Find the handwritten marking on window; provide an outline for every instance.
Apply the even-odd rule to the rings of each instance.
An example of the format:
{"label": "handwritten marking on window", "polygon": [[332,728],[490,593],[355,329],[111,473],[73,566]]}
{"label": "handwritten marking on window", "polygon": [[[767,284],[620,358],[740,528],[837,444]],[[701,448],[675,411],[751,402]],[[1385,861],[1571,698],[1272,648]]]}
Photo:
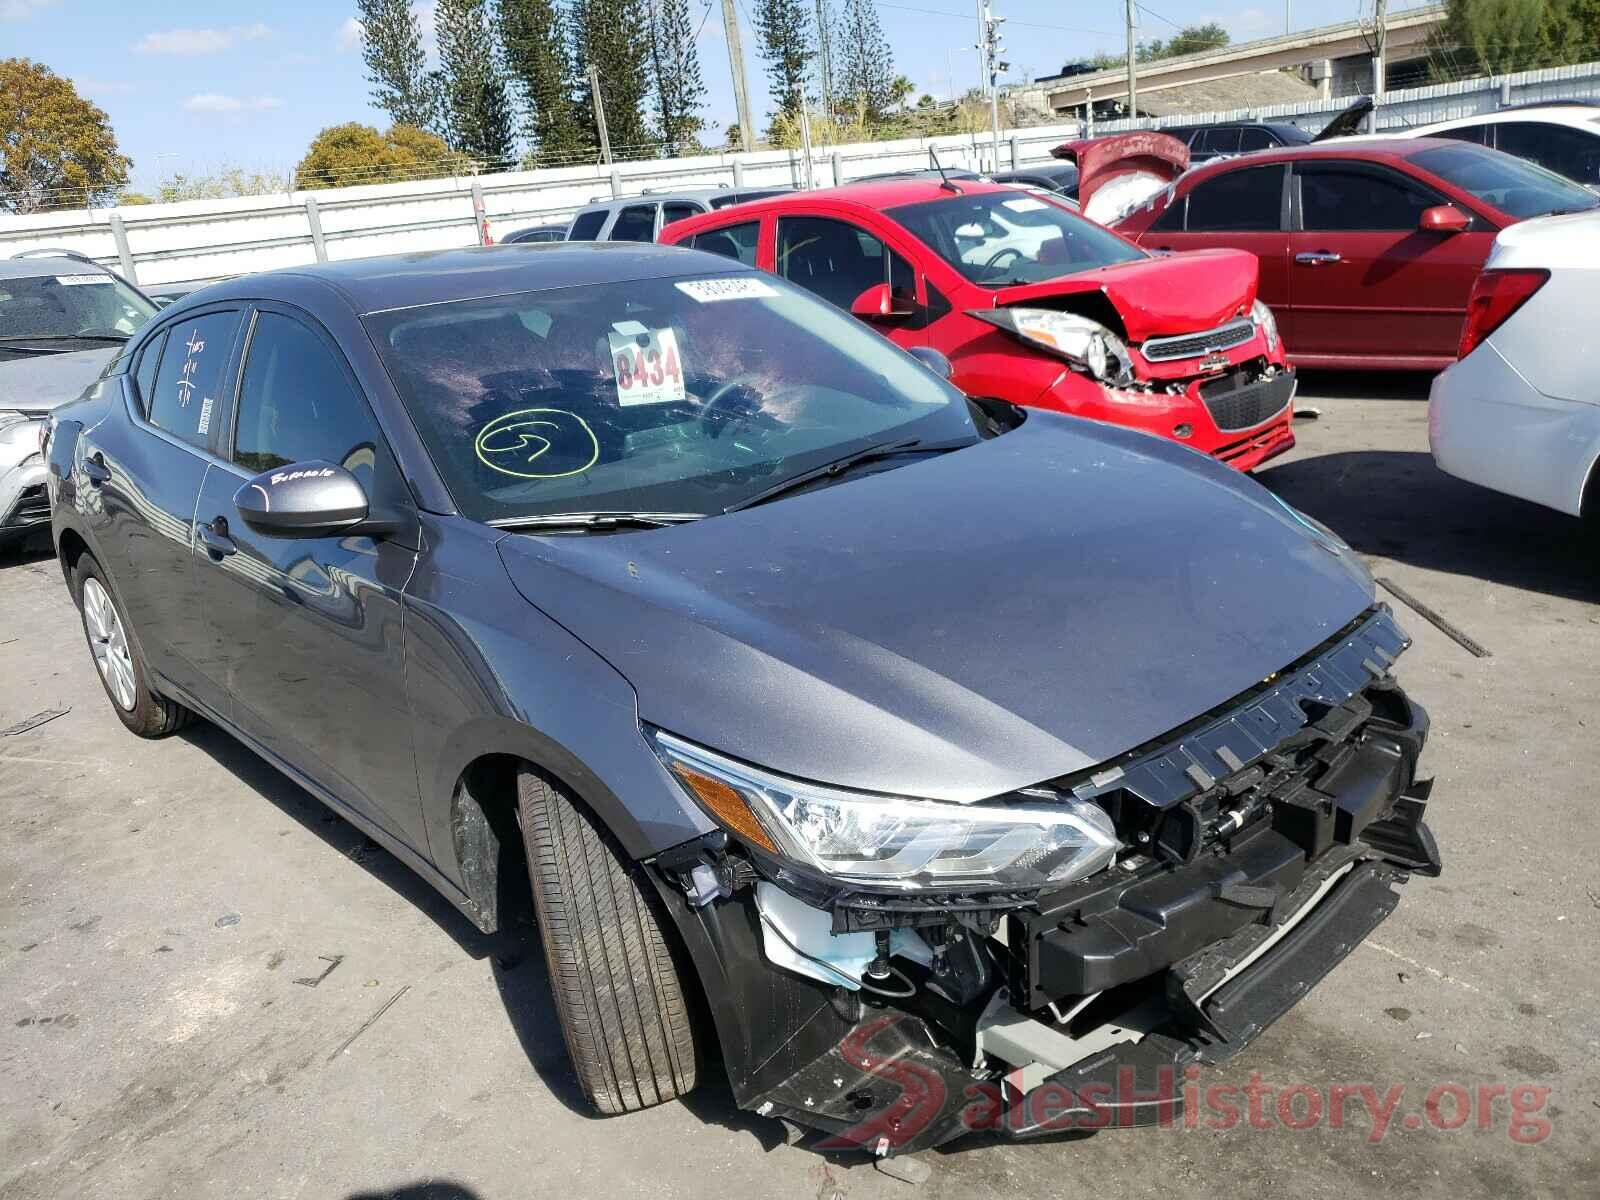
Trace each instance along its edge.
{"label": "handwritten marking on window", "polygon": [[[475,454],[484,465],[502,474],[525,479],[552,479],[578,475],[591,468],[599,460],[600,446],[594,431],[583,418],[566,410],[550,408],[534,408],[504,413],[481,428],[474,441]],[[562,470],[538,470],[535,464],[554,449],[559,458],[583,460],[581,466]]]}

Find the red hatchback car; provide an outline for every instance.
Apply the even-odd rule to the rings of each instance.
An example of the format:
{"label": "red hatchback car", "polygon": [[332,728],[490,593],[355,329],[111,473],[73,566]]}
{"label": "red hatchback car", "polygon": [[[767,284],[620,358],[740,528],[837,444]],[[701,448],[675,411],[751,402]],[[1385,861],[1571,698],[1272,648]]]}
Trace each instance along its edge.
{"label": "red hatchback car", "polygon": [[1449,139],[1376,139],[1331,140],[1210,163],[1182,175],[1175,184],[1116,223],[1117,230],[1148,249],[1167,252],[1222,247],[1250,250],[1260,261],[1260,297],[1273,309],[1291,360],[1297,366],[1437,370],[1454,361],[1470,294],[1497,232],[1523,218],[1591,208],[1600,202],[1591,192],[1533,164],[1488,148]]}
{"label": "red hatchback car", "polygon": [[931,347],[950,359],[953,383],[970,395],[1059,410],[1172,437],[1246,471],[1292,446],[1293,371],[1287,368],[1270,312],[1256,302],[1257,266],[1253,256],[1231,250],[1158,258],[1061,205],[1025,191],[981,182],[916,179],[875,182],[784,196],[678,222],[663,230],[660,241],[721,253],[781,276],[863,319],[905,348]]}

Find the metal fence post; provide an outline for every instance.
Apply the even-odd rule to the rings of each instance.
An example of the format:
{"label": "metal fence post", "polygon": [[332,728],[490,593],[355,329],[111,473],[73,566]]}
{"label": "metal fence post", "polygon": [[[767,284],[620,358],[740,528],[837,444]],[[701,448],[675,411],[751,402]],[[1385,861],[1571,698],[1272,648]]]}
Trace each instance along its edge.
{"label": "metal fence post", "polygon": [[830,162],[833,186],[841,186],[844,182],[841,154],[835,149],[830,156]]}
{"label": "metal fence post", "polygon": [[1510,79],[1507,77],[1503,77],[1500,86],[1500,103],[1501,107],[1508,107],[1512,102],[1512,88]]}
{"label": "metal fence post", "polygon": [[485,237],[487,226],[487,221],[481,184],[478,178],[475,174],[470,181],[470,191],[473,209],[474,237],[473,241],[475,245],[481,245],[488,244]]}
{"label": "metal fence post", "polygon": [[320,262],[327,262],[327,256],[324,235],[317,201],[313,195],[307,194],[303,200],[316,260]]}
{"label": "metal fence post", "polygon": [[131,283],[137,284],[136,265],[131,251],[123,218],[119,212],[113,211],[109,216],[109,223],[118,255],[121,274]]}
{"label": "metal fence post", "polygon": [[613,199],[618,198],[622,195],[622,185],[620,171],[613,169],[610,173],[609,181]]}
{"label": "metal fence post", "polygon": [[738,191],[744,187],[744,174],[742,161],[736,156],[732,162],[733,188]]}
{"label": "metal fence post", "polygon": [[1018,169],[1020,163],[1019,148],[1019,141],[1017,135],[1014,134],[1009,137],[1010,167],[1013,171]]}

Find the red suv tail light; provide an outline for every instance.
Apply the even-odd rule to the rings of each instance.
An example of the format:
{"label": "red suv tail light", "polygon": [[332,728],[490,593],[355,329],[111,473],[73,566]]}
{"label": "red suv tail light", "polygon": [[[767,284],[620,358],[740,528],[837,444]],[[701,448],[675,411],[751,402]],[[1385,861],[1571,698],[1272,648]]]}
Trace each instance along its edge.
{"label": "red suv tail light", "polygon": [[1543,269],[1486,269],[1481,272],[1474,284],[1469,300],[1458,351],[1458,358],[1464,358],[1508,319],[1549,279],[1550,271]]}

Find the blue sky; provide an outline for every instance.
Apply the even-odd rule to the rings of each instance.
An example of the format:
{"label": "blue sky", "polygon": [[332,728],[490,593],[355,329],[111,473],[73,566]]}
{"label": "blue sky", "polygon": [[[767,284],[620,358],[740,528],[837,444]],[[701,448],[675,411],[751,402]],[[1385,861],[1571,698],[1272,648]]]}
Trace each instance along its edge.
{"label": "blue sky", "polygon": [[[135,159],[134,183],[146,187],[173,171],[198,172],[225,166],[290,169],[320,128],[352,120],[382,123],[382,116],[369,107],[354,26],[354,4],[339,0],[217,1],[206,5],[149,0],[0,0],[0,55],[34,57],[72,80],[109,113],[124,150]],[[997,14],[1009,18],[1004,31],[1014,79],[1055,72],[1065,60],[1122,48],[1122,0],[994,0]],[[971,0],[876,0],[900,70],[940,99],[950,91],[952,67],[957,90],[976,84],[976,23]],[[1284,26],[1283,6],[1222,0],[1158,0],[1141,14],[1143,38],[1170,36],[1176,25],[1219,20],[1238,41],[1281,32]],[[707,115],[719,129],[734,117],[728,60],[716,0],[692,0],[708,93]],[[1293,0],[1293,26],[1299,28],[1351,19],[1361,8],[1370,16],[1371,0]],[[766,89],[748,17],[752,0],[738,0],[756,112],[766,113]],[[1421,0],[1390,0],[1396,10]],[[432,7],[423,0],[415,6],[427,17]]]}

